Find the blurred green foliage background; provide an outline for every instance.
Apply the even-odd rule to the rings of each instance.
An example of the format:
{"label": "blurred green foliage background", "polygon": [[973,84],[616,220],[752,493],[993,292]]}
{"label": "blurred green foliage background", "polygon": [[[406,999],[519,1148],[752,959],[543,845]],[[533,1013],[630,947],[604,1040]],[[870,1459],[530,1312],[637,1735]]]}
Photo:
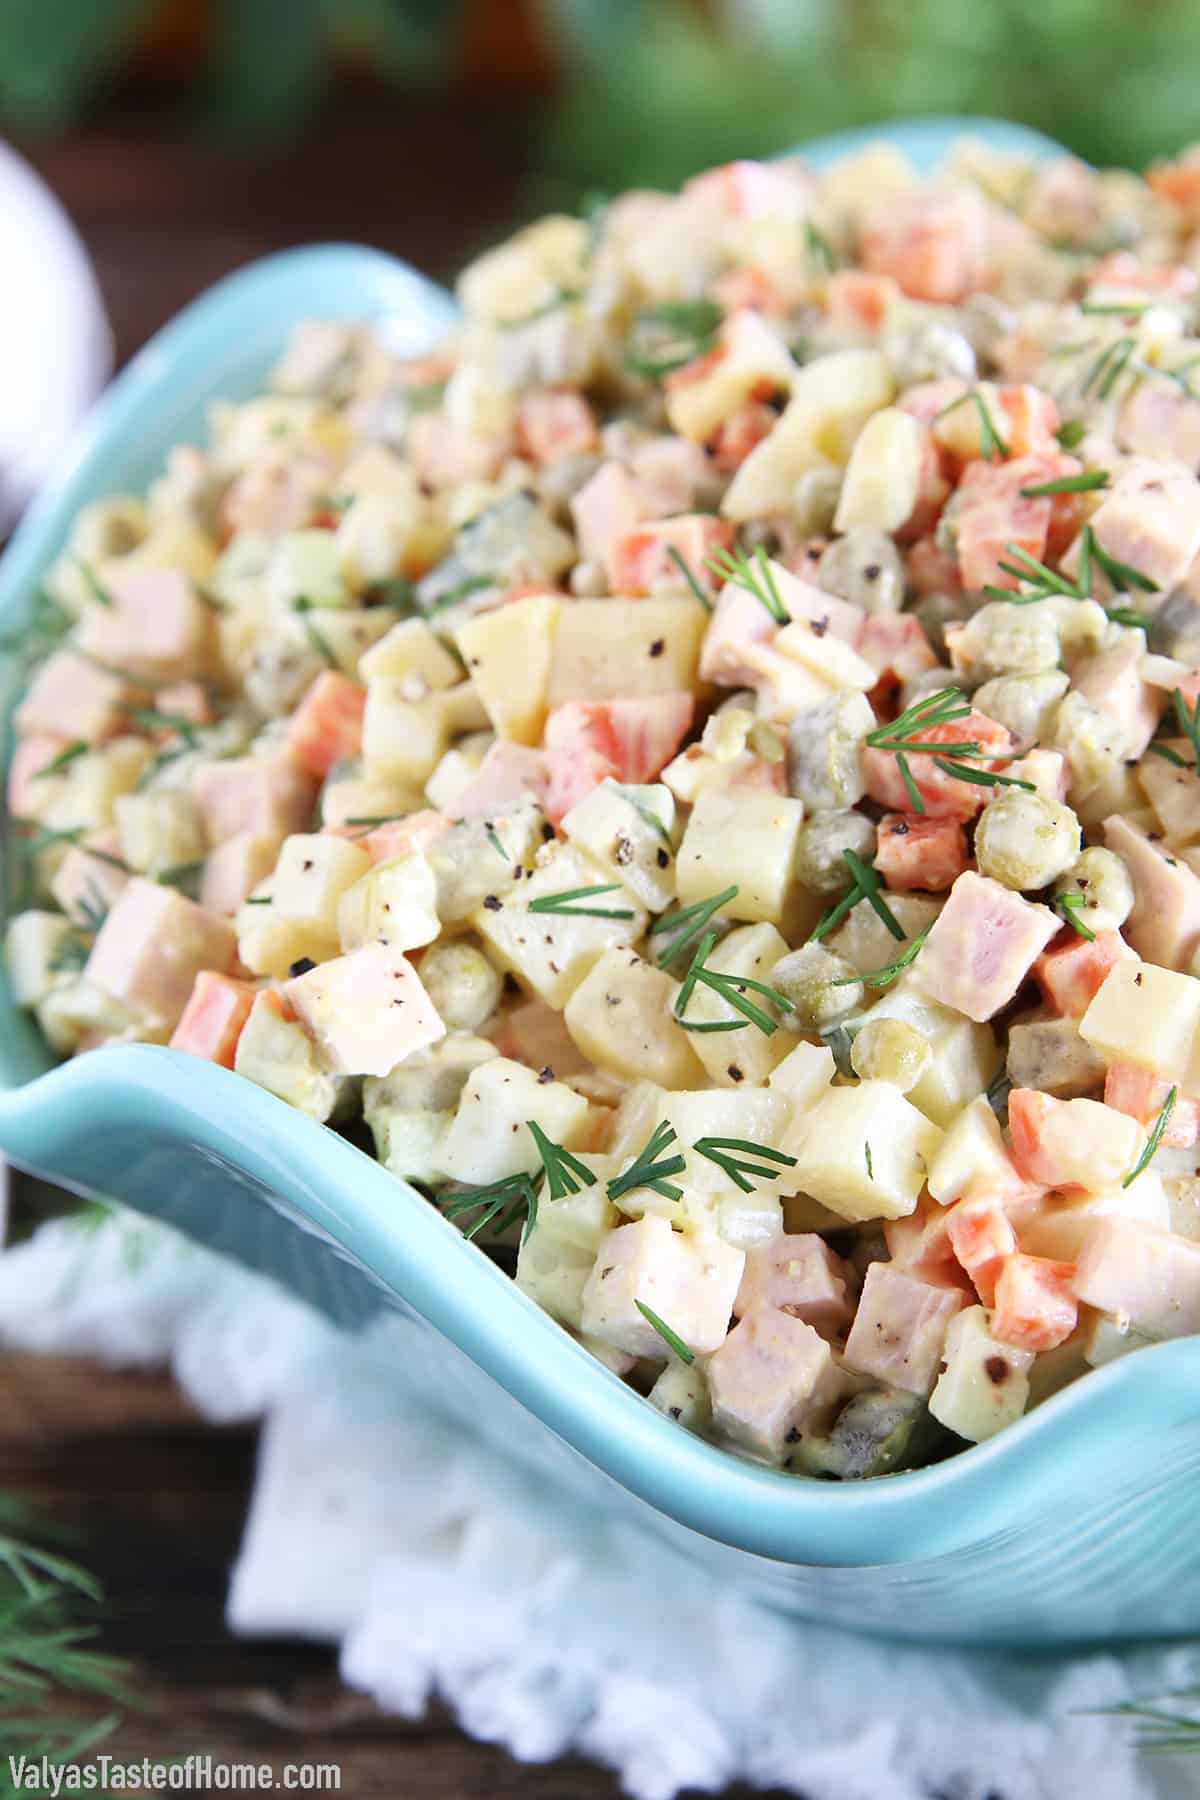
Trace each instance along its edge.
{"label": "blurred green foliage background", "polygon": [[930,112],[983,112],[1038,125],[1093,161],[1141,164],[1200,135],[1200,0],[491,0],[151,0],[0,0],[0,128],[56,130],[86,114],[151,46],[174,48],[175,88],[188,115],[213,131],[278,133],[309,127],[338,86],[404,92],[456,84],[465,36],[486,27],[485,40],[527,68],[530,117],[546,134],[545,163],[564,201],[595,184],[670,183],[709,160],[768,151],[843,125]]}

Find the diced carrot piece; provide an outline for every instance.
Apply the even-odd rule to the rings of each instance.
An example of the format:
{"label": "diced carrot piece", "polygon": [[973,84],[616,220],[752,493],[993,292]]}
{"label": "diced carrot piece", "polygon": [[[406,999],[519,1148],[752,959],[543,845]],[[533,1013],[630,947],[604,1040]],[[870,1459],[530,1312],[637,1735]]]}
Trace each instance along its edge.
{"label": "diced carrot piece", "polygon": [[970,1291],[970,1282],[955,1257],[948,1230],[949,1209],[941,1207],[926,1195],[920,1200],[913,1214],[883,1222],[883,1232],[891,1261],[914,1278],[937,1285],[954,1286]]}
{"label": "diced carrot piece", "polygon": [[599,436],[596,417],[586,398],[572,389],[551,389],[525,395],[517,407],[515,431],[518,450],[539,465],[570,453],[591,451],[598,446]]}
{"label": "diced carrot piece", "polygon": [[862,270],[841,270],[831,274],[826,284],[826,310],[830,322],[835,325],[860,327],[874,333],[882,329],[890,312],[900,297],[900,287],[890,275],[872,273]]}
{"label": "diced carrot piece", "polygon": [[709,442],[708,448],[714,467],[720,472],[731,473],[743,463],[754,448],[768,436],[778,421],[778,413],[765,403],[754,399],[745,402],[723,421]]}
{"label": "diced carrot piece", "polygon": [[691,693],[677,692],[591,703],[569,702],[550,714],[544,735],[548,764],[547,815],[555,825],[583,797],[608,777],[635,784],[653,780],[674,754],[691,725],[695,702]]}
{"label": "diced carrot piece", "polygon": [[965,190],[946,191],[924,188],[902,195],[891,195],[872,212],[861,235],[860,260],[868,272],[893,276],[905,293],[915,298],[944,303],[957,303],[982,284],[984,276],[982,204]]}
{"label": "diced carrot piece", "polygon": [[[1126,1063],[1113,1063],[1107,1070],[1103,1097],[1105,1104],[1136,1119],[1149,1129],[1156,1122],[1171,1091],[1171,1084],[1143,1066]],[[1200,1138],[1200,1101],[1183,1097],[1176,1091],[1176,1096],[1160,1141],[1171,1147],[1192,1147]]]}
{"label": "diced carrot piece", "polygon": [[[951,489],[951,483],[943,472],[943,457],[931,431],[924,429],[921,439],[921,459],[918,474],[917,494],[912,511],[895,534],[900,543],[910,543],[933,533]],[[891,615],[908,617],[912,615]]]}
{"label": "diced carrot piece", "polygon": [[607,554],[607,571],[611,592],[628,597],[648,596],[657,580],[668,578],[678,582],[679,572],[669,552],[673,548],[681,555],[701,588],[713,595],[720,583],[707,567],[707,558],[720,549],[733,546],[735,528],[731,523],[707,514],[683,514],[667,519],[647,522],[632,532],[610,539]]}
{"label": "diced carrot piece", "polygon": [[746,264],[728,270],[721,274],[712,285],[711,294],[727,316],[742,310],[752,310],[774,317],[783,317],[789,311],[789,301],[772,275],[758,264]]}
{"label": "diced carrot piece", "polygon": [[1003,419],[995,421],[1006,442],[1010,456],[1014,458],[1039,454],[1057,455],[1059,448],[1055,435],[1059,422],[1057,406],[1051,395],[1035,385],[1020,383],[1000,387],[996,393]]}
{"label": "diced carrot piece", "polygon": [[[907,762],[928,817],[967,820],[982,808],[987,788],[961,780],[937,767],[934,752],[909,753]],[[970,767],[980,769],[1002,768],[1013,743],[1005,726],[974,710],[962,718],[910,732],[911,741],[946,746],[944,756],[953,759],[953,744],[975,742],[996,753],[994,762],[972,758]],[[865,747],[862,753],[862,770],[869,795],[885,807],[901,813],[911,810],[911,800],[894,752],[874,747]]]}
{"label": "diced carrot piece", "polygon": [[1019,1252],[1006,1258],[996,1283],[994,1308],[991,1319],[991,1334],[999,1341],[1032,1352],[1049,1350],[1064,1342],[1076,1327],[1079,1306],[1072,1288],[1076,1266]]}
{"label": "diced carrot piece", "polygon": [[941,547],[933,536],[924,536],[917,539],[906,552],[904,559],[907,583],[919,595],[934,594],[959,595],[962,590],[958,561],[954,555]]}
{"label": "diced carrot piece", "polygon": [[946,1216],[948,1238],[956,1258],[971,1279],[983,1305],[993,1305],[996,1283],[1005,1260],[1017,1251],[1017,1238],[1008,1214],[997,1198],[990,1195],[965,1197],[948,1208]]}
{"label": "diced carrot piece", "polygon": [[250,983],[208,970],[202,970],[197,975],[183,1013],[170,1039],[170,1047],[204,1058],[227,1068],[233,1068],[237,1042],[255,999],[257,990]]}
{"label": "diced carrot piece", "polygon": [[1013,556],[1013,546],[1036,560],[1044,559],[1052,513],[1050,497],[1025,497],[1020,490],[1077,470],[1080,464],[1073,458],[1038,456],[1018,458],[1001,465],[974,459],[967,466],[953,502],[957,539],[957,555],[962,584],[969,589],[993,585],[1016,589],[1021,579],[1000,567],[1002,561],[1017,566],[1020,559]]}
{"label": "diced carrot piece", "polygon": [[909,813],[888,813],[880,820],[877,829],[876,865],[890,891],[904,892],[919,889],[937,892],[947,891],[968,865],[966,838],[962,824],[955,818],[928,818]]}
{"label": "diced carrot piece", "polygon": [[1064,930],[1035,962],[1032,971],[1047,1005],[1062,1017],[1081,1018],[1115,963],[1131,953],[1118,931],[1099,931],[1091,941],[1072,930]]}
{"label": "diced carrot piece", "polygon": [[363,687],[338,671],[325,669],[317,676],[291,719],[287,739],[288,750],[293,759],[314,776],[324,778],[338,761],[358,754],[361,749],[363,717],[366,695]]}

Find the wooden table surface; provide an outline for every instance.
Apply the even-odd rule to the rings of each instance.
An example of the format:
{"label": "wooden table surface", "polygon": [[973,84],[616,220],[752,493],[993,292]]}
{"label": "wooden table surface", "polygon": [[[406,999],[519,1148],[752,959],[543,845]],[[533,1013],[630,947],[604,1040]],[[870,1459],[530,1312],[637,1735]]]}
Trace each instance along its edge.
{"label": "wooden table surface", "polygon": [[[442,1710],[413,1725],[387,1717],[339,1684],[332,1650],[293,1642],[239,1642],[226,1635],[222,1618],[227,1577],[239,1538],[254,1464],[254,1432],[211,1428],[194,1416],[165,1378],[110,1374],[71,1360],[0,1354],[0,1490],[27,1495],[80,1534],[78,1554],[106,1585],[103,1647],[133,1659],[145,1708],[128,1716],[106,1748],[119,1756],[172,1758],[203,1751],[233,1760],[340,1761],[342,1794],[356,1800],[462,1800],[518,1794],[532,1800],[587,1800],[620,1792],[614,1777],[578,1760],[529,1767],[462,1736]],[[152,112],[122,107],[74,136],[21,146],[67,204],[96,263],[122,361],[197,291],[230,269],[271,249],[324,238],[350,238],[381,245],[442,276],[531,205],[531,140],[517,110],[473,100],[447,106],[419,103],[325,117],[307,141],[282,148],[216,148]]]}

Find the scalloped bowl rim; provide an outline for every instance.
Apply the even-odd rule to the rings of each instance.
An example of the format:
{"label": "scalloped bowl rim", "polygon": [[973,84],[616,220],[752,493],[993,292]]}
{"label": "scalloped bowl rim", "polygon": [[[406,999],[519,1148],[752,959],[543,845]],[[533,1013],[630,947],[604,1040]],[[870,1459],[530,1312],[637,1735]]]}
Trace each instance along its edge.
{"label": "scalloped bowl rim", "polygon": [[[1105,1412],[1116,1406],[1143,1413],[1170,1398],[1200,1397],[1200,1336],[1158,1344],[1089,1373],[992,1438],[929,1467],[852,1485],[801,1479],[742,1459],[672,1424],[587,1352],[416,1192],[346,1140],[239,1076],[167,1048],[143,1045],[110,1046],[27,1079],[41,1042],[32,1028],[0,1043],[0,1148],[80,1139],[96,1116],[137,1131],[149,1114],[157,1129],[205,1148],[280,1194],[303,1220],[429,1321],[562,1440],[654,1508],[707,1537],[782,1562],[867,1567],[906,1561],[931,1548],[967,1548],[979,1541],[986,1522],[1002,1528],[1005,1500],[1034,1479],[1039,1450],[1051,1457],[1106,1430]],[[355,245],[323,245],[264,258],[216,284],[165,327],[117,379],[87,421],[56,478],[33,505],[0,563],[0,618],[17,610],[60,543],[105,448],[205,315],[213,315],[255,282],[283,276],[303,282],[313,270],[352,260],[363,282],[407,283],[429,306],[446,295],[395,258]],[[926,163],[965,131],[1005,149],[1060,150],[1040,134],[1002,122],[962,118],[863,128],[798,149],[821,165],[872,141],[892,140]],[[941,1504],[943,1529],[930,1533],[933,1503]],[[948,1509],[959,1523],[945,1529]]]}

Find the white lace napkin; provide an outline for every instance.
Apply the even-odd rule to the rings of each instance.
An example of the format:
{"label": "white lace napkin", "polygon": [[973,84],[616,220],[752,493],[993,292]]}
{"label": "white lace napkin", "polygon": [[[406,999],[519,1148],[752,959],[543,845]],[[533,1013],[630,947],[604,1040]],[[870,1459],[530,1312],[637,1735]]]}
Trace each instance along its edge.
{"label": "white lace napkin", "polygon": [[343,1678],[393,1712],[416,1716],[435,1692],[452,1705],[464,1730],[535,1761],[577,1750],[613,1767],[638,1800],[668,1800],[682,1788],[716,1791],[735,1779],[785,1788],[812,1800],[1176,1800],[1196,1793],[1199,1764],[1139,1757],[1129,1723],[1092,1709],[1200,1681],[1200,1652],[1183,1648],[1126,1655],[1002,1659],[884,1644],[762,1611],[659,1545],[534,1481],[433,1415],[405,1380],[407,1323],[391,1317],[358,1339],[343,1335],[270,1284],[129,1213],[95,1226],[62,1220],[42,1227],[30,1242],[0,1254],[0,1340],[22,1348],[90,1355],[113,1366],[169,1365],[196,1406],[215,1421],[265,1420],[257,1479],[227,1607],[232,1630],[245,1634],[288,1632],[339,1643]]}

